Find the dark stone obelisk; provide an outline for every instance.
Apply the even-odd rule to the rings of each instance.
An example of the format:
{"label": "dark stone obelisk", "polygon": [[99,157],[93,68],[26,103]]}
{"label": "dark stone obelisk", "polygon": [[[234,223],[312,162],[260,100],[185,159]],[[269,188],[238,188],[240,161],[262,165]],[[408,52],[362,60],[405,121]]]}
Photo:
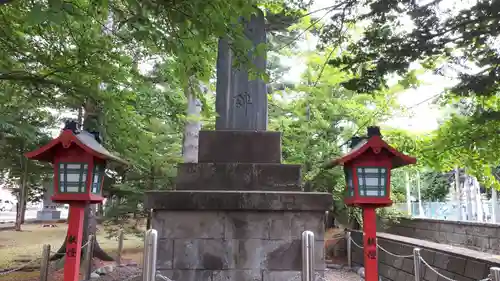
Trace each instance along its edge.
{"label": "dark stone obelisk", "polygon": [[[240,67],[234,67],[236,62],[227,39],[223,38],[219,40],[217,63],[216,106],[216,111],[218,115],[216,118],[216,130],[249,130],[258,131],[267,129],[268,114],[267,105],[267,94],[266,83],[261,79],[250,79],[249,72],[244,66]],[[244,21],[245,27],[245,34],[252,43],[254,50],[258,46],[266,43],[265,17],[260,9],[248,22]],[[255,58],[251,61],[258,71],[266,72],[266,58],[262,56],[255,56],[252,50],[249,56]]]}
{"label": "dark stone obelisk", "polygon": [[[317,242],[315,248],[315,261],[317,276],[322,276],[325,268],[323,249],[325,211],[332,206],[332,197],[330,193],[302,192],[300,178],[300,165],[281,164],[281,133],[267,131],[267,93],[264,81],[249,79],[248,70],[243,67],[234,67],[234,58],[225,39],[220,39],[217,63],[217,85],[216,108],[218,114],[215,131],[200,131],[198,163],[184,163],[179,165],[175,191],[163,191],[147,192],[145,207],[153,210],[152,227],[159,231],[158,261],[157,265],[162,274],[176,281],[286,281],[298,279],[301,273],[301,232],[307,230],[313,231]],[[265,23],[263,13],[259,11],[245,26],[246,34],[255,46],[266,42]],[[265,58],[254,58],[255,65],[265,70]]]}

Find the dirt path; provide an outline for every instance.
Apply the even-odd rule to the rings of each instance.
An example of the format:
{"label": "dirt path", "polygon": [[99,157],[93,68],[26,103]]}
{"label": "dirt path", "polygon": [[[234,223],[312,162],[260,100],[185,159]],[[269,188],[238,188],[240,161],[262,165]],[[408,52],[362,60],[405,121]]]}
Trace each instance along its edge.
{"label": "dirt path", "polygon": [[325,273],[325,279],[327,279],[322,281],[357,281],[361,280],[360,276],[358,275],[354,272],[343,269],[328,269]]}

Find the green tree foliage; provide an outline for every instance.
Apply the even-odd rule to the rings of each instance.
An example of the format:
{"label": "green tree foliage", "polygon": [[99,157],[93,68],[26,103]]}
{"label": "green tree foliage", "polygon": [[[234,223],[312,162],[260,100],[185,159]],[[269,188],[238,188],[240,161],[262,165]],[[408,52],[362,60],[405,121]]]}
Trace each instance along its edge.
{"label": "green tree foliage", "polygon": [[[500,20],[500,10],[497,1],[478,1],[469,5],[458,1],[447,4],[440,0],[427,2],[422,4],[415,1],[392,1],[371,0],[367,1],[344,1],[340,4],[343,8],[342,13],[335,13],[333,26],[340,21],[355,23],[363,22],[365,27],[359,35],[359,40],[349,42],[345,53],[340,57],[329,62],[335,65],[343,65],[349,70],[359,75],[346,83],[351,89],[364,92],[387,86],[387,74],[412,75],[410,66],[414,62],[420,63],[424,67],[438,72],[451,67],[458,72],[461,81],[453,90],[457,95],[467,96],[474,94],[480,96],[492,96],[498,89],[496,84],[498,53],[495,49],[495,38],[499,35],[496,27]],[[482,70],[469,72],[466,62],[470,63]],[[328,29],[323,39],[328,43]],[[367,7],[361,11],[356,9],[362,6]]]}
{"label": "green tree foliage", "polygon": [[[186,120],[185,114],[186,102],[184,90],[190,77],[207,84],[214,75],[218,39],[224,36],[230,39],[232,50],[239,63],[248,65],[250,42],[244,37],[240,17],[249,18],[255,11],[255,5],[265,9],[268,29],[272,36],[290,37],[287,27],[305,14],[305,3],[292,1],[186,1],[175,3],[113,0],[109,1],[78,0],[74,1],[48,0],[25,3],[13,1],[0,6],[0,97],[2,113],[0,117],[0,149],[2,153],[21,140],[34,141],[10,150],[12,155],[4,156],[0,166],[11,179],[19,179],[19,169],[13,161],[23,153],[47,141],[41,137],[45,129],[57,127],[56,119],[43,123],[34,119],[18,119],[29,115],[51,117],[46,110],[69,111],[86,118],[85,128],[96,129],[104,136],[104,146],[128,161],[131,166],[108,171],[111,178],[105,191],[114,198],[116,208],[108,212],[118,218],[132,213],[143,215],[140,206],[144,190],[171,188],[176,165],[181,155],[182,129]],[[213,97],[198,96],[204,104],[203,118],[213,119]],[[195,86],[192,92],[199,94]],[[259,52],[266,46],[259,46]],[[40,137],[33,137],[40,132]]]}
{"label": "green tree foliage", "polygon": [[[0,122],[0,175],[1,183],[4,187],[12,189],[19,199],[19,191],[25,182],[24,188],[28,191],[26,200],[32,202],[38,202],[40,193],[43,189],[41,181],[51,174],[50,166],[32,162],[27,160],[24,156],[25,152],[32,150],[49,141],[50,137],[44,129],[53,125],[54,119],[51,113],[46,110],[38,108],[38,104],[26,99],[26,96],[21,95],[17,96],[5,94],[0,96],[0,110],[2,114]],[[4,90],[8,92],[9,88]]]}
{"label": "green tree foliage", "polygon": [[[491,173],[491,167],[498,166],[498,129],[500,117],[498,94],[499,86],[498,82],[500,54],[497,47],[499,32],[497,27],[500,20],[500,1],[481,0],[468,3],[458,1],[445,1],[439,0],[422,3],[415,1],[387,1],[379,0],[357,1],[334,1],[330,14],[331,20],[321,32],[320,36],[324,46],[342,46],[343,52],[329,60],[329,64],[347,71],[353,76],[342,84],[345,88],[362,93],[370,92],[386,88],[390,85],[388,81],[396,75],[403,79],[401,83],[407,87],[415,87],[419,85],[417,75],[420,68],[442,76],[456,78],[459,82],[440,96],[440,103],[453,106],[456,110],[449,120],[445,120],[442,126],[434,135],[424,159],[430,167],[446,172],[456,165],[467,168],[468,173],[474,175],[487,186],[496,186],[500,188]],[[339,42],[339,31],[343,34]]]}
{"label": "green tree foliage", "polygon": [[440,201],[438,202],[444,201],[449,192],[450,184],[454,181],[453,174],[449,173],[433,172],[426,172],[421,174],[421,181],[422,185],[421,190],[421,196],[423,201]]}
{"label": "green tree foliage", "polygon": [[364,134],[367,126],[379,123],[389,117],[391,108],[396,106],[395,97],[397,91],[380,92],[374,95],[368,94],[360,94],[344,89],[340,84],[350,77],[339,69],[326,65],[322,53],[308,53],[304,55],[308,67],[304,74],[302,81],[294,87],[297,92],[285,94],[276,93],[270,103],[270,129],[283,132],[283,158],[286,163],[302,164],[304,190],[332,192],[335,202],[334,210],[340,220],[345,219],[348,211],[342,201],[345,184],[344,174],[341,168],[324,170],[323,166],[325,162],[341,155],[346,147],[346,141],[354,135]]}

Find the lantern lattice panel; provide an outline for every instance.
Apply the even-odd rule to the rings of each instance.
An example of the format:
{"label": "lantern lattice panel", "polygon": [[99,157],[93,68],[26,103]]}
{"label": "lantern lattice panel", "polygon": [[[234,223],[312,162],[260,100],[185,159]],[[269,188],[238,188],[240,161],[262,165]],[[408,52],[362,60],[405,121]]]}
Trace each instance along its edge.
{"label": "lantern lattice panel", "polygon": [[357,167],[356,172],[358,180],[358,188],[359,196],[368,197],[372,196],[377,197],[385,197],[387,194],[388,177],[387,172],[387,168],[383,167]]}
{"label": "lantern lattice panel", "polygon": [[102,166],[97,165],[95,166],[94,166],[92,178],[91,193],[98,194],[100,195],[104,177],[104,167]]}
{"label": "lantern lattice panel", "polygon": [[346,193],[347,198],[348,197],[353,197],[355,193],[354,189],[353,178],[351,169],[344,169],[347,186]]}
{"label": "lantern lattice panel", "polygon": [[59,163],[59,192],[66,193],[85,193],[86,191],[87,182],[88,164],[86,163],[76,163]]}

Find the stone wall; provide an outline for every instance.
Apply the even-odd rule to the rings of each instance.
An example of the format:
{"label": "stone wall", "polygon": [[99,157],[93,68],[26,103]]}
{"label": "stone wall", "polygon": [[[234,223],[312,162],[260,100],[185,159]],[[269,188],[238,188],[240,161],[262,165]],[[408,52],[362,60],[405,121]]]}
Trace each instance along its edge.
{"label": "stone wall", "polygon": [[164,275],[176,281],[217,281],[221,280],[248,281],[288,281],[293,279],[298,280],[301,268],[301,233],[305,230],[313,231],[317,240],[315,244],[316,268],[320,277],[325,269],[323,244],[324,234],[324,212],[312,211],[248,211],[244,212],[234,211],[211,211],[207,210],[195,211],[186,211],[154,210],[152,226],[159,231],[158,254],[158,270]]}
{"label": "stone wall", "polygon": [[[377,233],[378,244],[387,251],[397,255],[403,256],[412,255],[414,247],[420,248],[422,258],[440,273],[453,280],[462,281],[475,281],[485,278],[489,273],[489,268],[493,266],[500,266],[500,259],[493,255],[458,247],[384,233]],[[379,269],[379,276],[384,281],[414,281],[414,266],[413,257],[398,257],[388,254],[385,251],[378,249]],[[423,264],[421,266],[421,278],[425,281],[436,281],[447,280],[438,275]],[[353,264],[363,265],[363,255],[362,250],[353,245],[352,248],[352,254]],[[355,242],[362,246],[362,233],[357,232],[353,232],[352,237]]]}
{"label": "stone wall", "polygon": [[387,233],[421,239],[434,242],[460,246],[471,249],[489,253],[500,254],[500,229],[499,225],[474,222],[452,221],[429,219],[400,219],[399,223],[391,224],[384,228],[379,228],[379,230]]}

